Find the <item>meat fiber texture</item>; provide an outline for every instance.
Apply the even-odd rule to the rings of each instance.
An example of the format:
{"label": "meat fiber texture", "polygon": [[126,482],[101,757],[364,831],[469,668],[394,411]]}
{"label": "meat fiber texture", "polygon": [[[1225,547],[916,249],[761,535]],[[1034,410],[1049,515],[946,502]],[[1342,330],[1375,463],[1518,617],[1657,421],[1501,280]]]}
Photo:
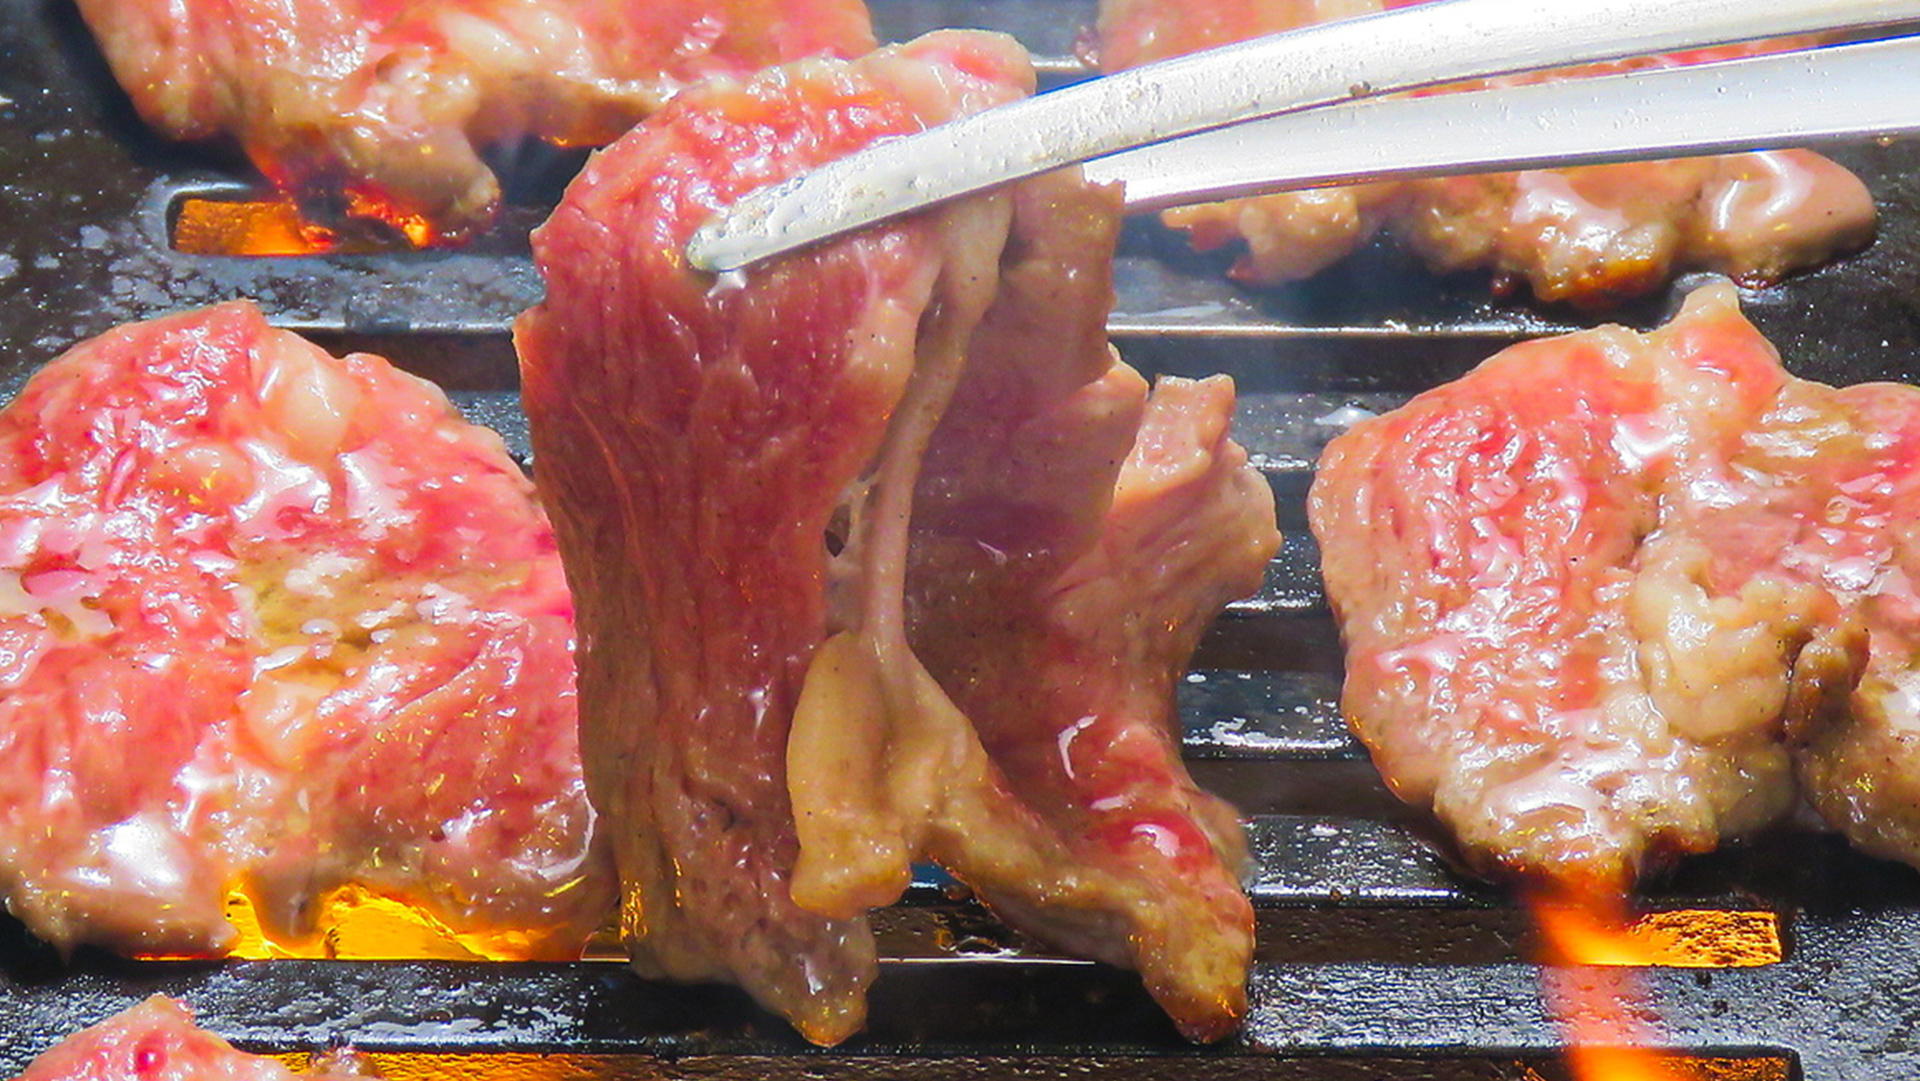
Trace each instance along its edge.
{"label": "meat fiber texture", "polygon": [[1227,380],[1165,381],[1152,394],[1105,342],[1118,197],[1063,174],[891,223],[719,279],[690,270],[680,252],[696,225],[746,191],[867,144],[1030,93],[1030,60],[999,36],[945,31],[850,63],[818,61],[691,90],[593,161],[534,242],[548,297],[516,327],[539,476],[580,608],[582,723],[590,792],[610,828],[626,891],[624,929],[641,972],[739,983],[820,1044],[858,1030],[877,961],[867,911],[898,898],[917,859],[938,859],[1013,924],[1078,953],[1135,967],[1184,1031],[1201,1040],[1229,1032],[1242,1012],[1253,920],[1238,881],[1244,843],[1233,811],[1195,788],[1180,762],[1171,685],[1219,604],[1254,590],[1278,543],[1270,492],[1226,433],[1234,396]]}
{"label": "meat fiber texture", "polygon": [[[1203,251],[1243,242],[1245,249],[1230,273],[1248,284],[1269,285],[1309,277],[1339,262],[1385,227],[1438,274],[1489,269],[1497,293],[1525,284],[1540,299],[1596,308],[1661,288],[1680,270],[1708,269],[1753,285],[1769,283],[1868,244],[1875,229],[1875,205],[1863,184],[1844,168],[1810,151],[1789,150],[1686,159],[1416,180],[1272,194],[1170,210],[1162,218]],[[1098,47],[1102,68],[1116,70],[1270,33],[1412,5],[1405,0],[1100,0]],[[1580,68],[1575,74],[1720,59],[1780,47],[1778,42]],[[1498,80],[1510,83],[1542,79],[1537,75]]]}
{"label": "meat fiber texture", "polygon": [[155,995],[72,1036],[37,1057],[15,1081],[297,1081],[352,1081],[377,1076],[350,1053],[330,1053],[317,1059],[313,1068],[298,1074],[273,1058],[243,1053],[218,1036],[197,1027],[190,1007],[164,996]]}
{"label": "meat fiber texture", "polygon": [[577,741],[570,604],[553,536],[528,482],[493,432],[463,422],[436,388],[364,353],[336,359],[238,302],[121,328],[78,346],[40,371],[0,417],[0,762],[0,876],[9,908],[37,935],[64,948],[87,942],[134,954],[219,955],[235,942],[224,908],[230,890],[248,894],[269,937],[296,952],[319,953],[323,898],[347,883],[408,902],[499,956],[570,957],[612,911],[614,877],[584,792]]}
{"label": "meat fiber texture", "polygon": [[816,54],[857,55],[875,44],[863,0],[429,0],[403,3],[396,0],[81,0],[81,11],[142,116],[163,135],[177,139],[232,137],[272,182],[303,200],[308,212],[330,223],[352,216],[388,221],[422,242],[456,242],[487,226],[500,199],[499,183],[480,153],[531,138],[572,146],[607,144],[683,86],[711,74],[744,74],[777,62]]}
{"label": "meat fiber texture", "polygon": [[1698,290],[1672,324],[1645,336],[1615,327],[1517,346],[1394,412],[1358,423],[1328,446],[1309,499],[1329,593],[1347,645],[1346,715],[1394,790],[1413,803],[1431,805],[1470,857],[1489,869],[1581,888],[1623,890],[1661,856],[1702,850],[1781,818],[1804,794],[1828,820],[1871,851],[1919,863],[1920,706],[1910,694],[1920,611],[1910,575],[1918,517],[1913,487],[1920,456],[1920,389],[1878,383],[1837,390],[1787,376],[1772,348],[1741,317],[1730,285]]}

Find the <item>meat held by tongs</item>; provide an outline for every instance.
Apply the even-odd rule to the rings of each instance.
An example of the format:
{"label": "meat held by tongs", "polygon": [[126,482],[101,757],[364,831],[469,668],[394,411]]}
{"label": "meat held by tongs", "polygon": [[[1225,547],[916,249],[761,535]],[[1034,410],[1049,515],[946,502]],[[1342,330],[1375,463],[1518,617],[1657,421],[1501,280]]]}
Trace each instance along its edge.
{"label": "meat held by tongs", "polygon": [[941,861],[1011,923],[1071,952],[1134,967],[1185,1034],[1201,1040],[1226,1035],[1243,1013],[1254,926],[1238,880],[1246,853],[1235,813],[1187,778],[1174,725],[1172,684],[1223,602],[1253,592],[1279,541],[1270,489],[1226,433],[1235,397],[1229,380],[1165,380],[1152,393],[1105,341],[1118,197],[1067,172],[900,221],[737,274],[713,276],[687,266],[680,249],[699,222],[744,191],[860,147],[1029,93],[1033,71],[1017,44],[994,35],[947,31],[846,63],[818,61],[690,90],[591,163],[534,242],[548,297],[515,328],[539,478],[578,603],[588,788],[609,827],[625,888],[624,931],[638,967],[651,975],[738,983],[816,1042],[836,1043],[860,1028],[877,961],[866,911],[897,898],[917,860]]}

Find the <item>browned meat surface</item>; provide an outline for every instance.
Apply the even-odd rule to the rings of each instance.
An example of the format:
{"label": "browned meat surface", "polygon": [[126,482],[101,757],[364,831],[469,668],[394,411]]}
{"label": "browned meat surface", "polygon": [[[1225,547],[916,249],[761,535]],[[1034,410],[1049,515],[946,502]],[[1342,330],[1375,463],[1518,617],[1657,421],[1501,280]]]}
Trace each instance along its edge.
{"label": "browned meat surface", "polygon": [[[1244,849],[1233,810],[1194,788],[1180,760],[1171,686],[1219,606],[1253,591],[1278,542],[1270,491],[1225,434],[1234,399],[1229,381],[1165,381],[1146,403],[1142,379],[1115,358],[1103,335],[1118,218],[1113,197],[1063,175],[1021,189],[996,299],[973,335],[966,371],[925,459],[908,553],[909,640],[952,706],[867,701],[865,688],[886,683],[885,662],[815,664],[788,754],[803,852],[798,888],[823,905],[857,907],[898,897],[914,855],[928,854],[965,880],[1008,921],[1071,951],[1139,969],[1168,1012],[1196,1039],[1223,1036],[1241,1015],[1252,940],[1252,912],[1237,882]],[[827,656],[860,640],[844,634],[829,642]]]}
{"label": "browned meat surface", "polygon": [[526,479],[493,432],[462,422],[438,390],[364,353],[340,359],[269,325],[251,304],[240,302],[116,329],[48,364],[0,416],[0,803],[0,876],[9,908],[39,936],[64,947],[86,942],[134,953],[217,955],[234,944],[224,905],[231,890],[247,894],[271,937],[295,952],[320,952],[326,896],[348,883],[410,903],[482,951],[501,956],[573,957],[611,910],[614,884],[581,779],[572,674],[570,605],[552,534]]}
{"label": "browned meat surface", "polygon": [[1920,866],[1920,699],[1913,690],[1920,682],[1920,599],[1914,587],[1920,580],[1920,388],[1870,383],[1835,392],[1806,394],[1793,412],[1779,409],[1781,433],[1762,444],[1765,467],[1794,481],[1793,499],[1780,501],[1795,526],[1766,539],[1784,563],[1800,568],[1844,603],[1856,637],[1865,637],[1863,665],[1844,711],[1836,709],[1808,728],[1799,761],[1808,797],[1822,816],[1867,852]]}
{"label": "browned meat surface", "polygon": [[679,249],[702,218],[750,188],[890,134],[941,121],[1031,91],[1032,69],[1015,45],[994,36],[943,33],[848,64],[805,63],[745,84],[692,89],[593,162],[535,242],[549,297],[516,331],[539,467],[585,627],[580,681],[590,789],[614,832],[636,965],[648,973],[739,982],[819,1043],[857,1030],[875,963],[866,910],[897,898],[916,859],[939,858],[1021,926],[1099,957],[1138,966],[1184,1029],[1202,1038],[1227,1031],[1241,1010],[1252,920],[1234,879],[1242,845],[1233,815],[1186,780],[1171,727],[1171,680],[1219,602],[1253,587],[1276,542],[1269,493],[1224,433],[1232,395],[1225,382],[1169,385],[1147,406],[1144,381],[1116,361],[1104,337],[1117,202],[1065,175],[956,205],[718,279],[690,271]]}
{"label": "browned meat surface", "polygon": [[1430,804],[1480,863],[1578,884],[1622,888],[1661,851],[1699,851],[1777,817],[1803,792],[1824,817],[1871,852],[1920,864],[1920,709],[1912,692],[1920,615],[1915,589],[1916,483],[1920,475],[1920,389],[1879,383],[1837,390],[1786,376],[1768,345],[1738,315],[1728,285],[1699,291],[1675,323],[1644,337],[1615,327],[1516,347],[1393,413],[1360,423],[1329,446],[1309,501],[1330,595],[1349,650],[1344,710],[1395,790],[1414,803]]}
{"label": "browned meat surface", "polygon": [[231,136],[267,176],[327,221],[349,216],[381,219],[406,231],[418,243],[461,239],[490,222],[500,189],[480,152],[530,137],[572,146],[608,143],[682,87],[705,76],[742,76],[772,63],[816,54],[855,55],[874,45],[863,0],[613,0],[591,3],[568,0],[297,0],[287,3],[264,0],[82,0],[81,11],[142,116],[163,135],[181,140]]}
{"label": "browned meat surface", "polygon": [[[1845,169],[1809,151],[1784,151],[1550,171],[1542,170],[1275,194],[1168,211],[1163,219],[1204,251],[1243,241],[1246,249],[1231,273],[1251,284],[1272,284],[1311,276],[1342,259],[1384,226],[1438,273],[1488,269],[1499,292],[1524,282],[1539,299],[1596,307],[1658,288],[1682,269],[1708,269],[1759,285],[1865,245],[1874,232],[1875,209],[1865,187]],[[1114,70],[1260,35],[1407,5],[1406,0],[1101,0],[1098,47],[1103,68]],[[1636,65],[1721,58],[1741,51],[1720,48]]]}
{"label": "browned meat surface", "polygon": [[1437,272],[1490,268],[1498,291],[1524,281],[1538,298],[1594,307],[1657,289],[1683,269],[1710,269],[1751,285],[1767,284],[1865,245],[1873,235],[1875,213],[1872,198],[1860,181],[1842,167],[1808,150],[1787,150],[1704,158],[1415,181],[1404,186],[1390,220],[1395,234]]}
{"label": "browned meat surface", "polygon": [[1765,491],[1729,461],[1787,381],[1769,345],[1739,317],[1729,287],[1701,290],[1674,324],[1644,337],[1616,327],[1515,347],[1398,411],[1359,423],[1328,446],[1311,493],[1309,511],[1349,657],[1343,709],[1396,793],[1432,807],[1472,857],[1510,871],[1620,889],[1660,850],[1698,851],[1771,820],[1792,804],[1795,789],[1782,726],[1809,716],[1828,680],[1844,683],[1845,666],[1818,632],[1831,609],[1821,591],[1765,569],[1743,568],[1737,588],[1716,573],[1715,533],[1690,528],[1717,500],[1752,507]]}
{"label": "browned meat surface", "polygon": [[[924,572],[925,607],[915,625],[917,647],[974,725],[1011,791],[1060,839],[1070,861],[1051,870],[1010,859],[1008,837],[963,813],[929,851],[962,876],[1008,921],[1078,954],[1139,969],[1157,999],[1193,1039],[1219,1038],[1229,1032],[1245,1008],[1243,985],[1253,946],[1252,911],[1237,882],[1246,857],[1240,826],[1232,808],[1194,787],[1181,761],[1172,687],[1213,616],[1227,601],[1253,593],[1278,543],[1270,493],[1225,432],[1233,404],[1232,383],[1218,377],[1199,384],[1167,379],[1154,388],[1138,440],[1122,466],[1110,505],[1082,554],[1064,566],[1001,558],[1035,549],[1001,545],[1016,538],[1005,517],[981,519],[942,538],[974,545]],[[1022,473],[1009,472],[1006,505],[1044,516],[1011,489]]]}
{"label": "browned meat surface", "polygon": [[329,1054],[311,1070],[298,1074],[273,1058],[243,1053],[221,1038],[195,1027],[191,1010],[172,999],[156,995],[70,1037],[38,1056],[15,1081],[294,1081],[295,1077],[318,1081],[346,1081],[374,1076],[350,1055]]}

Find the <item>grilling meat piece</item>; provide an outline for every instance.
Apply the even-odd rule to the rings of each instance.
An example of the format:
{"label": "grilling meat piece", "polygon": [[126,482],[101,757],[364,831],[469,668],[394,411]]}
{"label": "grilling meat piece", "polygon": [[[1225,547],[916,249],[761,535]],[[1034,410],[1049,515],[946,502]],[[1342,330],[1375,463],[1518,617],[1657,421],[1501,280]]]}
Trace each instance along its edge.
{"label": "grilling meat piece", "polygon": [[248,894],[270,938],[299,952],[319,952],[323,899],[347,883],[410,903],[488,954],[572,957],[611,910],[613,881],[581,779],[573,688],[570,605],[552,534],[525,478],[493,432],[463,422],[436,388],[364,353],[336,359],[238,302],[125,327],[78,346],[40,371],[0,417],[0,754],[0,876],[10,908],[38,935],[65,948],[85,942],[137,954],[218,955],[234,943],[223,908],[230,890]]}
{"label": "grilling meat piece", "polygon": [[872,512],[839,562],[859,584],[849,630],[831,638],[810,670],[787,757],[803,855],[794,887],[804,903],[840,912],[893,901],[906,883],[911,858],[924,853],[958,875],[1010,923],[1072,952],[1139,969],[1154,995],[1193,1039],[1219,1038],[1238,1022],[1252,943],[1252,911],[1237,881],[1245,853],[1236,813],[1191,784],[1180,758],[1172,686],[1220,606],[1255,591],[1279,541],[1270,490],[1226,435],[1235,397],[1229,380],[1164,380],[1143,407],[1144,381],[1115,357],[1104,336],[1119,215],[1115,196],[1064,174],[1027,184],[1016,193],[1013,232],[1001,260],[999,293],[972,335],[965,373],[923,462],[910,534],[885,543],[907,546],[908,641],[945,694],[928,703],[893,691],[901,644],[884,640],[890,558],[874,558],[891,515]]}
{"label": "grilling meat piece", "polygon": [[501,192],[481,150],[531,137],[565,145],[604,145],[689,83],[713,74],[741,75],[780,61],[816,54],[856,55],[874,44],[863,0],[429,0],[404,4],[385,0],[195,0],[81,0],[79,8],[146,122],[171,139],[233,138],[265,175],[323,223],[350,217],[385,220],[419,244],[461,240],[489,224]]}
{"label": "grilling meat piece", "polygon": [[1393,413],[1362,422],[1330,444],[1309,500],[1330,596],[1349,648],[1344,710],[1398,793],[1433,808],[1482,864],[1582,885],[1621,889],[1660,851],[1699,851],[1778,816],[1803,791],[1819,813],[1868,851],[1920,865],[1920,708],[1912,691],[1920,629],[1920,389],[1876,383],[1839,390],[1786,376],[1769,346],[1738,315],[1730,286],[1697,291],[1675,323],[1644,337],[1615,327],[1516,347]]}
{"label": "grilling meat piece", "polygon": [[297,1077],[317,1081],[355,1081],[378,1076],[349,1054],[330,1054],[316,1061],[315,1067],[299,1075],[275,1059],[243,1053],[219,1037],[196,1027],[188,1006],[156,994],[110,1018],[73,1035],[36,1058],[15,1081],[294,1081]]}
{"label": "grilling meat piece", "polygon": [[1343,710],[1391,786],[1409,802],[1430,805],[1480,864],[1584,887],[1623,890],[1658,851],[1700,851],[1778,817],[1796,798],[1785,729],[1813,718],[1851,679],[1851,638],[1830,595],[1787,565],[1764,537],[1773,478],[1749,476],[1734,459],[1789,383],[1769,345],[1739,316],[1730,286],[1699,290],[1673,324],[1644,336],[1616,327],[1516,346],[1392,413],[1358,423],[1327,447],[1308,504],[1330,598],[1348,649]]}
{"label": "grilling meat piece", "polygon": [[939,858],[1020,926],[1092,955],[1136,966],[1185,1031],[1202,1038],[1226,1032],[1241,1011],[1252,920],[1235,880],[1242,845],[1234,816],[1187,781],[1170,727],[1172,677],[1221,599],[1253,588],[1276,543],[1270,495],[1224,432],[1232,395],[1227,383],[1170,384],[1152,399],[1103,339],[1118,200],[1065,174],[956,204],[718,279],[689,270],[680,249],[701,220],[748,190],[864,145],[1031,92],[1032,68],[1017,46],[997,36],[944,32],[849,63],[807,62],[744,83],[695,87],[592,162],[534,243],[548,298],[516,327],[539,474],[580,606],[582,719],[590,790],[611,828],[626,889],[625,929],[642,972],[739,983],[817,1042],[835,1042],[859,1028],[875,961],[866,910],[897,898],[916,858]]}
{"label": "grilling meat piece", "polygon": [[[679,250],[702,218],[756,186],[891,134],[915,129],[1022,94],[1031,84],[1024,57],[995,39],[943,36],[846,64],[805,63],[746,82],[698,86],[591,162],[534,241],[548,296],[515,330],[542,495],[552,512],[583,629],[579,661],[589,788],[609,827],[626,895],[623,925],[638,969],[653,976],[739,983],[818,1043],[835,1043],[860,1028],[876,957],[864,912],[836,918],[803,909],[790,895],[798,847],[787,789],[787,729],[812,655],[827,634],[827,533],[845,496],[877,451],[915,366],[915,332],[938,287],[977,319],[1006,228],[1004,205],[992,202],[957,209],[971,233],[929,216],[719,281],[688,269]],[[927,331],[955,353],[969,319]]]}
{"label": "grilling meat piece", "polygon": [[[1717,157],[1421,180],[1274,194],[1167,211],[1163,219],[1203,251],[1243,240],[1247,248],[1231,273],[1249,284],[1273,284],[1312,276],[1343,258],[1385,226],[1438,274],[1488,268],[1500,293],[1524,281],[1539,299],[1596,307],[1659,288],[1681,269],[1708,269],[1754,284],[1767,283],[1865,245],[1874,234],[1875,206],[1864,186],[1845,169],[1809,151],[1781,151]],[[1411,4],[1375,0],[1101,0],[1098,45],[1102,67],[1115,70],[1252,37]],[[1727,58],[1776,46],[1717,49],[1580,69],[1583,73]]]}

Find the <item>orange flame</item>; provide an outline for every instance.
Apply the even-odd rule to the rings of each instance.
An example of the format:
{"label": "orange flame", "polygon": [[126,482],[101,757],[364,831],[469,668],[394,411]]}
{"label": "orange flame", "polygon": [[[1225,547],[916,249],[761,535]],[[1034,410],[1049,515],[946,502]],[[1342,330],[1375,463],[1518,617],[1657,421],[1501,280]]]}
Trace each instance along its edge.
{"label": "orange flame", "polygon": [[1650,967],[1749,967],[1781,962],[1785,950],[1778,916],[1770,912],[1691,909],[1632,914],[1620,896],[1561,894],[1533,898],[1531,907],[1542,936],[1546,962],[1551,966],[1584,966],[1579,972],[1550,966],[1542,973],[1547,1006],[1562,1023],[1571,1075],[1581,1081],[1673,1081],[1706,1078],[1785,1078],[1790,1068],[1781,1060],[1683,1058],[1645,1049],[1655,1034],[1650,1019],[1656,1015],[1638,969]]}
{"label": "orange flame", "polygon": [[1680,909],[1631,914],[1620,901],[1598,902],[1557,897],[1536,899],[1532,909],[1543,934],[1550,961],[1566,964],[1700,968],[1754,967],[1782,961],[1784,949],[1779,917],[1773,912],[1706,909]]}
{"label": "orange flame", "polygon": [[1775,1079],[1792,1073],[1784,1059],[1724,1060],[1720,1058],[1679,1058],[1644,1048],[1654,1034],[1649,1021],[1655,1014],[1639,968],[1751,968],[1777,962],[1786,956],[1778,915],[1767,912],[1730,912],[1713,908],[1687,908],[1634,916],[1620,897],[1578,897],[1556,895],[1535,899],[1531,909],[1540,928],[1549,966],[1587,966],[1577,973],[1554,967],[1544,971],[1546,1003],[1564,1026],[1568,1067],[1579,1081],[1678,1081],[1708,1077]]}
{"label": "orange flame", "polygon": [[[519,960],[535,955],[536,941],[528,932],[512,928],[457,933],[427,911],[405,902],[351,885],[334,890],[319,900],[318,933],[305,940],[276,938],[260,921],[254,900],[240,888],[230,888],[225,905],[226,916],[240,936],[227,957],[241,960],[300,958],[351,960]],[[167,954],[140,954],[142,960],[170,960],[189,959]]]}
{"label": "orange flame", "polygon": [[348,214],[350,218],[382,222],[394,230],[414,248],[424,248],[434,244],[440,239],[432,225],[426,218],[402,210],[376,196],[353,190],[348,197]]}
{"label": "orange flame", "polygon": [[1572,1076],[1581,1081],[1676,1081],[1685,1074],[1669,1067],[1667,1056],[1645,1047],[1653,1034],[1647,993],[1636,968],[1658,963],[1658,955],[1641,936],[1635,935],[1623,898],[1562,894],[1536,900],[1532,907],[1552,964],[1590,966],[1577,971],[1555,967],[1543,969],[1543,995],[1550,1012],[1560,1020],[1567,1050],[1566,1057]]}
{"label": "orange flame", "polygon": [[173,228],[173,247],[189,255],[228,256],[306,256],[326,254],[361,254],[430,246],[438,239],[430,223],[420,216],[401,213],[356,193],[349,198],[349,218],[368,223],[378,222],[391,231],[382,235],[381,225],[365,231],[340,231],[309,221],[291,199],[252,201],[186,198],[178,205]]}

